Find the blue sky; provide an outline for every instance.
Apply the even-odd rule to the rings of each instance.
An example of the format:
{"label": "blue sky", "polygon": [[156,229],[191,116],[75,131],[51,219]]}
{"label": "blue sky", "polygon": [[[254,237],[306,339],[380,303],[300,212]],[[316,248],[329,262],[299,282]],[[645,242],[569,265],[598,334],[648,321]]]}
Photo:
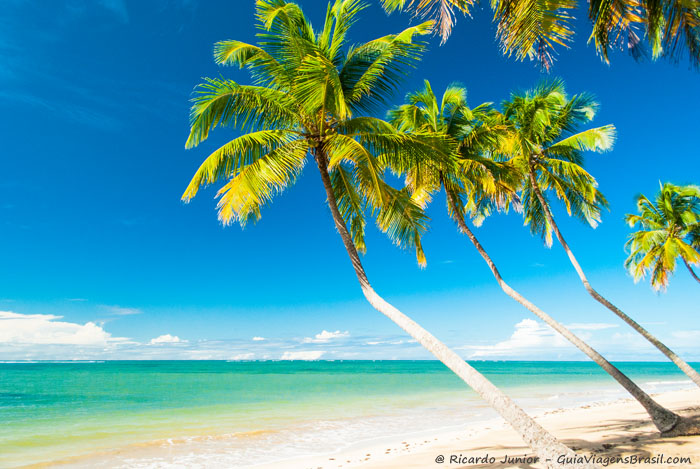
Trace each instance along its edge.
{"label": "blue sky", "polygon": [[[230,134],[221,130],[201,148],[185,151],[190,93],[201,77],[222,75],[246,83],[246,72],[216,66],[211,57],[213,43],[227,38],[254,42],[253,2],[177,0],[68,0],[59,2],[9,2],[0,18],[0,104],[3,144],[0,173],[0,359],[45,358],[430,358],[395,326],[365,303],[327,209],[319,177],[310,169],[265,211],[258,225],[222,227],[215,217],[214,189],[205,190],[187,206],[179,198],[201,160]],[[582,20],[573,48],[561,51],[551,76],[563,77],[570,93],[593,92],[602,104],[594,125],[614,123],[620,133],[613,153],[587,156],[587,169],[596,176],[612,207],[595,231],[559,212],[561,225],[595,287],[689,359],[700,361],[698,287],[683,269],[678,271],[667,293],[655,294],[646,283],[635,284],[622,267],[627,227],[621,218],[634,209],[634,195],[655,192],[659,181],[699,183],[696,110],[700,104],[699,74],[688,70],[687,63],[636,63],[622,53],[614,53],[611,67],[602,63],[585,41],[590,27]],[[412,253],[398,250],[376,230],[370,230],[365,266],[377,291],[468,358],[582,358],[499,290],[483,261],[445,215],[443,196],[430,207],[431,231],[424,239],[429,265],[419,270]],[[558,244],[548,250],[524,228],[518,214],[490,218],[477,232],[509,283],[613,359],[661,359],[660,355],[635,337],[614,316],[586,295]],[[433,38],[424,59],[395,96],[396,104],[427,77],[437,91],[456,80],[468,87],[470,104],[506,99],[511,89],[532,87],[542,76],[532,63],[518,63],[499,54],[488,10],[475,10],[473,19],[460,18],[452,37],[443,47]],[[386,16],[373,0],[351,35],[358,42],[401,30],[410,20],[409,15]],[[311,20],[318,24],[326,7],[324,1],[300,1]]]}

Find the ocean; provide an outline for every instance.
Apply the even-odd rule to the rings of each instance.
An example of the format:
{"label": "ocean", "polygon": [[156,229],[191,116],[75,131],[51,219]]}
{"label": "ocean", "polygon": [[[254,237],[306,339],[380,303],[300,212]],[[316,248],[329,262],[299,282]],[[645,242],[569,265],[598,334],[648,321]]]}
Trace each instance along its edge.
{"label": "ocean", "polygon": [[[255,362],[193,361],[109,361],[101,362],[0,362],[0,468],[31,466],[111,468],[220,467],[244,467],[307,455],[332,453],[364,441],[416,433],[450,429],[498,417],[471,390],[438,361],[281,361]],[[531,413],[627,397],[624,390],[592,362],[471,362],[475,367]],[[618,363],[619,368],[649,393],[694,387],[690,381],[671,363]]]}

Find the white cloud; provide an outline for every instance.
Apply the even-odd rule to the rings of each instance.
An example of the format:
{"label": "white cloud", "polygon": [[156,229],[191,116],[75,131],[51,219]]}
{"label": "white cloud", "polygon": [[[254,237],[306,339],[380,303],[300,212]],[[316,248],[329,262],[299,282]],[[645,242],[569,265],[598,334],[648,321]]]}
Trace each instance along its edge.
{"label": "white cloud", "polygon": [[539,351],[546,352],[550,352],[555,348],[573,347],[567,341],[548,326],[532,319],[524,319],[515,325],[515,330],[509,339],[492,345],[472,346],[459,347],[463,349],[474,350],[467,358],[510,357],[514,357],[519,358]]}
{"label": "white cloud", "polygon": [[400,345],[404,343],[410,343],[408,342],[414,343],[418,341],[412,340],[413,341],[395,340],[377,340],[375,341],[369,341],[365,342],[365,345],[381,345],[385,344],[390,345]]}
{"label": "white cloud", "polygon": [[673,336],[680,339],[700,339],[700,330],[686,330],[684,331],[676,331],[672,333]]}
{"label": "white cloud", "polygon": [[282,360],[318,360],[327,352],[323,351],[301,351],[293,352],[287,351],[279,358]]}
{"label": "white cloud", "polygon": [[565,326],[569,329],[573,331],[578,330],[584,330],[588,331],[595,330],[601,330],[619,327],[620,326],[616,324],[602,323],[574,323]]}
{"label": "white cloud", "polygon": [[308,337],[303,340],[303,343],[324,343],[334,339],[349,337],[349,331],[342,332],[338,330],[334,332],[323,330],[320,334],[316,334],[314,338],[310,338]]}
{"label": "white cloud", "polygon": [[256,336],[251,339],[254,341],[262,341],[266,340],[266,338],[258,336]]}
{"label": "white cloud", "polygon": [[152,345],[165,344],[182,343],[186,343],[189,341],[181,339],[177,336],[174,336],[170,334],[166,334],[160,336],[153,339],[149,342]]}
{"label": "white cloud", "polygon": [[116,306],[104,306],[102,307],[111,313],[109,314],[121,316],[132,315],[142,314],[144,312],[137,308],[132,308]]}
{"label": "white cloud", "polygon": [[75,345],[92,346],[105,346],[111,343],[129,341],[125,338],[113,337],[100,326],[92,322],[82,324],[58,321],[62,316],[46,314],[32,314],[28,315],[5,311],[0,311],[0,343],[11,344]]}

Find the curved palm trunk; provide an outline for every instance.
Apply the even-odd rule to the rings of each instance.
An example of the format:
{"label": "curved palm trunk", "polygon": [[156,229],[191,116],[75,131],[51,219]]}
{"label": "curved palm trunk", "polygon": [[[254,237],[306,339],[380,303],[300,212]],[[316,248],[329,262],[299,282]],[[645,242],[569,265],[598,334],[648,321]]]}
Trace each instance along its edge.
{"label": "curved palm trunk", "polygon": [[[364,295],[370,304],[378,311],[393,321],[415,339],[480,395],[485,400],[513,427],[544,464],[546,468],[557,469],[565,467],[555,461],[562,455],[576,457],[575,453],[565,446],[538,424],[508,397],[458,355],[426,330],[383,299],[371,287],[352,239],[338,209],[327,168],[327,158],[321,149],[315,151],[315,158],[323,183],[334,222],[349,256]],[[575,465],[567,465],[566,468],[591,469],[597,466],[583,463]]]}
{"label": "curved palm trunk", "polygon": [[[700,375],[686,362],[677,355],[639,324],[601,295],[591,286],[586,276],[571,250],[566,242],[555,221],[549,207],[540,190],[533,172],[530,170],[529,177],[534,191],[543,208],[546,217],[553,229],[557,238],[569,257],[570,261],[589,295],[602,304],[615,314],[634,329],[664,354],[686,374],[696,385],[700,387]],[[700,282],[694,274],[691,270],[694,277]]]}
{"label": "curved palm trunk", "polygon": [[666,409],[657,403],[647,394],[618,369],[591,347],[580,339],[569,330],[522,296],[504,281],[493,261],[470,229],[457,209],[455,201],[450,192],[446,190],[448,202],[461,231],[467,235],[474,246],[488,265],[497,281],[504,292],[538,317],[582,351],[616,380],[642,405],[650,416],[655,426],[663,433],[673,430],[681,419],[678,415]]}
{"label": "curved palm trunk", "polygon": [[[684,263],[691,275],[696,281],[700,283],[700,279],[695,273],[692,268],[689,264],[684,258],[683,261]],[[700,382],[693,379],[696,383],[699,387],[700,386]],[[697,377],[697,372],[696,375]]]}

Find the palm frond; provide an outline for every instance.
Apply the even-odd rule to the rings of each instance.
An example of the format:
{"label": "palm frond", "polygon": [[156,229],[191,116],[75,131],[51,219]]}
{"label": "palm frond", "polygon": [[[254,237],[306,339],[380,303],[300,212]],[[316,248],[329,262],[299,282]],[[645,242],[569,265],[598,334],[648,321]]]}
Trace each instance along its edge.
{"label": "palm frond", "polygon": [[258,36],[261,40],[258,44],[288,70],[293,70],[300,65],[306,55],[321,52],[316,43],[315,34],[311,25],[304,15],[299,5],[283,0],[256,0],[256,15],[260,32]]}
{"label": "palm frond", "polygon": [[415,42],[414,37],[428,34],[432,27],[432,22],[427,22],[406,29],[400,33],[382,37],[350,49],[340,75],[347,101],[355,110],[371,110],[378,106],[386,103],[400,82],[416,64],[425,48],[425,44],[421,42]]}
{"label": "palm frond", "polygon": [[349,229],[355,245],[359,252],[366,253],[366,247],[364,235],[366,222],[364,217],[365,205],[364,200],[357,187],[357,183],[352,169],[348,168],[346,164],[337,164],[330,172],[331,181],[334,193],[340,213]]}
{"label": "palm frond", "polygon": [[497,36],[504,54],[508,56],[514,56],[521,61],[527,58],[534,60],[545,70],[549,70],[553,64],[555,47],[559,46],[568,48],[573,36],[573,17],[570,13],[576,6],[575,0],[492,0],[491,4],[494,11],[494,20],[497,24]]}
{"label": "palm frond", "polygon": [[[552,226],[548,221],[543,208],[531,185],[527,184],[521,191],[521,197],[523,209],[524,225],[529,227],[532,234],[540,236],[547,247],[551,247],[553,242],[552,231]],[[546,201],[546,194],[543,195]]]}
{"label": "palm frond", "polygon": [[425,266],[427,261],[422,247],[421,236],[427,229],[428,218],[421,208],[412,198],[407,189],[397,190],[387,186],[386,191],[388,198],[378,211],[376,218],[378,227],[398,246],[402,248],[415,248],[418,263],[421,267]]}
{"label": "palm frond", "polygon": [[312,112],[318,110],[324,118],[328,114],[332,115],[339,120],[345,120],[349,118],[351,113],[344,96],[342,84],[335,65],[329,59],[322,55],[307,55],[296,70],[293,93],[296,101],[301,103]]}
{"label": "palm frond", "polygon": [[436,22],[437,26],[436,32],[440,35],[443,44],[449,37],[456,22],[456,10],[468,16],[471,7],[475,5],[473,0],[381,0],[382,5],[388,13],[407,10],[412,11],[414,15],[423,18],[430,18]]}
{"label": "palm frond", "polygon": [[611,150],[614,145],[616,136],[616,129],[613,124],[586,130],[567,137],[549,146],[545,151],[548,154],[567,154],[568,150],[591,151],[601,152]]}
{"label": "palm frond", "polygon": [[337,166],[343,163],[350,164],[355,167],[355,178],[357,185],[368,204],[375,209],[382,207],[386,202],[388,197],[386,191],[387,185],[383,180],[384,167],[368,149],[355,139],[341,134],[337,134],[328,139],[324,144],[324,148],[329,156],[329,170],[333,170]]}
{"label": "palm frond", "polygon": [[218,191],[217,195],[220,199],[217,206],[220,221],[226,226],[235,221],[243,226],[251,220],[256,221],[260,218],[262,207],[269,203],[275,195],[283,191],[288,185],[292,184],[303,169],[308,151],[308,146],[304,140],[295,140],[278,147],[246,166],[242,167],[234,177]]}
{"label": "palm frond", "polygon": [[642,0],[645,13],[646,32],[652,47],[652,57],[656,59],[663,56],[677,61],[684,52],[688,54],[692,66],[696,68],[700,65],[700,8],[696,1],[680,0]]}
{"label": "palm frond", "polygon": [[298,137],[295,133],[285,130],[262,130],[243,135],[222,146],[207,157],[196,172],[181,199],[188,202],[196,195],[200,187],[209,184],[216,182],[223,178],[235,177],[241,169],[251,164],[277,148],[287,144]]}
{"label": "palm frond", "polygon": [[291,84],[291,78],[289,72],[276,60],[261,47],[240,41],[231,40],[217,42],[214,47],[214,57],[217,64],[224,65],[237,66],[241,68],[248,67],[251,71],[257,85],[272,85],[276,87],[289,87]]}
{"label": "palm frond", "polygon": [[220,125],[245,129],[260,127],[265,128],[293,128],[299,124],[299,117],[294,112],[295,103],[283,92],[265,87],[240,85],[233,81],[227,80],[206,78],[204,83],[197,88],[190,115],[191,125],[190,133],[186,143],[186,148],[192,148],[208,138],[209,131]]}
{"label": "palm frond", "polygon": [[331,40],[328,45],[328,56],[334,64],[339,65],[342,58],[339,52],[345,46],[349,29],[356,22],[358,14],[369,5],[361,0],[336,0],[331,9],[331,13],[334,20],[334,25]]}
{"label": "palm frond", "polygon": [[588,15],[590,20],[593,24],[592,32],[589,38],[589,42],[593,41],[597,52],[606,63],[610,63],[609,54],[611,47],[618,45],[626,50],[636,59],[643,57],[644,52],[638,30],[644,20],[641,5],[638,0],[590,0]]}
{"label": "palm frond", "polygon": [[676,261],[678,257],[690,265],[700,263],[700,254],[697,243],[697,235],[700,231],[700,190],[695,186],[678,186],[665,182],[653,201],[642,195],[637,196],[637,209],[640,214],[627,214],[625,220],[632,227],[639,227],[638,231],[631,233],[626,244],[630,254],[625,262],[625,266],[637,281],[650,273],[652,287],[657,290],[664,290],[667,286],[671,275],[676,267]]}

